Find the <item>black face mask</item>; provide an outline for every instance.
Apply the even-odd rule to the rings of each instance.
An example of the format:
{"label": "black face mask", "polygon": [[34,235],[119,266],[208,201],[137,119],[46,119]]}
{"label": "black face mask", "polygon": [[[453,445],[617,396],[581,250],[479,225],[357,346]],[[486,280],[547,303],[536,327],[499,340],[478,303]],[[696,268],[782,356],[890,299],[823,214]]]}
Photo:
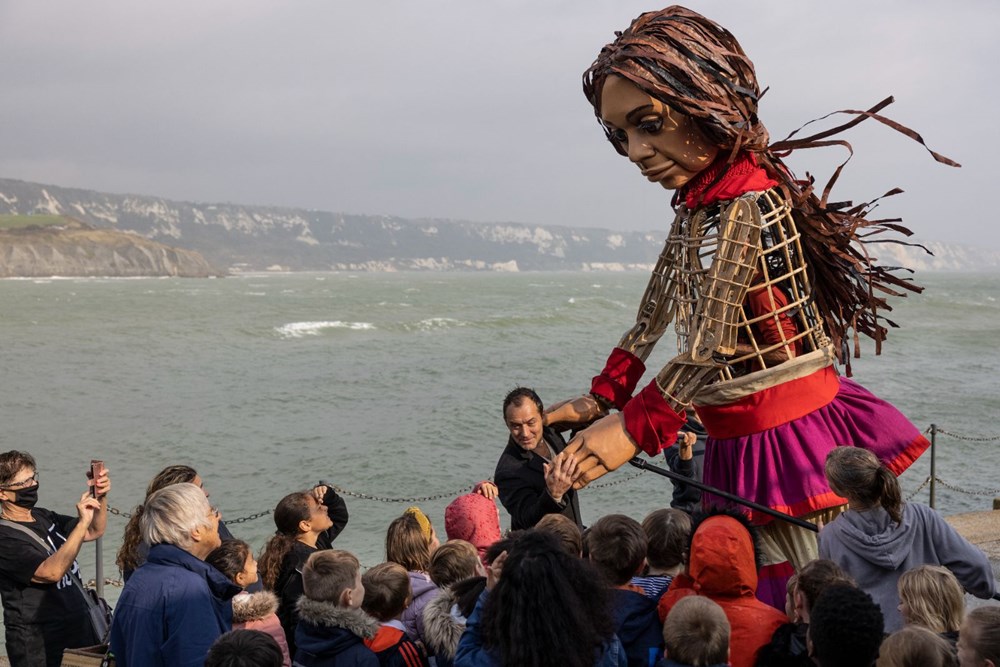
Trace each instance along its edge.
{"label": "black face mask", "polygon": [[39,485],[36,483],[33,487],[15,491],[16,497],[12,504],[19,507],[30,510],[36,505],[38,498],[38,491]]}

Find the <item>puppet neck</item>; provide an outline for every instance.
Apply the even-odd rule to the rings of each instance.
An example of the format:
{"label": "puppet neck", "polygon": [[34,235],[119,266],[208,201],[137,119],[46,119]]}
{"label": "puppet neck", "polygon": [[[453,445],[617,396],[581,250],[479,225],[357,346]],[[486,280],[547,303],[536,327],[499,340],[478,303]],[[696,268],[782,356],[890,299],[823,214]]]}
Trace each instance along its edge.
{"label": "puppet neck", "polygon": [[727,155],[720,153],[719,157],[708,167],[695,176],[688,184],[675,195],[675,206],[682,201],[689,210],[709,205],[721,201],[730,200],[752,191],[763,191],[775,186],[777,182],[769,177],[764,169],[759,166],[754,155],[748,152],[740,152],[731,165],[726,165]]}

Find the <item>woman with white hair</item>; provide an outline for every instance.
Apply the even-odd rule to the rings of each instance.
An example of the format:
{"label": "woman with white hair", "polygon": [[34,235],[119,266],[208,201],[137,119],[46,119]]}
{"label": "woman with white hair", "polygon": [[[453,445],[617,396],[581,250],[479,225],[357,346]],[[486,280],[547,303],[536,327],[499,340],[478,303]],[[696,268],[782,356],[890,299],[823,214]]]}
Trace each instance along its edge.
{"label": "woman with white hair", "polygon": [[240,589],[203,559],[222,543],[218,532],[219,512],[210,506],[204,492],[195,484],[183,483],[162,488],[147,499],[141,523],[142,539],[151,546],[146,562],[138,568],[126,584],[116,607],[111,633],[111,647],[119,667],[201,667],[213,642],[231,628],[232,609],[230,600]]}

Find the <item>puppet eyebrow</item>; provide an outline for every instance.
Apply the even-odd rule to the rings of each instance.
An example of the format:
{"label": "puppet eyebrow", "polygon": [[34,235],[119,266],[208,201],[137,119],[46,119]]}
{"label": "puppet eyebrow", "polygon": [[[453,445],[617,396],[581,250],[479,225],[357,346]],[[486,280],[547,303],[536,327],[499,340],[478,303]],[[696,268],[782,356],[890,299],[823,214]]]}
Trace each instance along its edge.
{"label": "puppet eyebrow", "polygon": [[642,115],[655,109],[654,105],[648,104],[635,108],[626,115],[626,119],[631,123],[636,124]]}

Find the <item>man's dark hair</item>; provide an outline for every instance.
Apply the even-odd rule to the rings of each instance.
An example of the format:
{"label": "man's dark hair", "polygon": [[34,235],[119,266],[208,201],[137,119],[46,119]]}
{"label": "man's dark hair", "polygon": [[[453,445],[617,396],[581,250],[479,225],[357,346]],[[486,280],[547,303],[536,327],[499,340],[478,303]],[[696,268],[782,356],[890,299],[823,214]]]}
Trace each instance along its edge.
{"label": "man's dark hair", "polygon": [[518,387],[508,393],[503,401],[502,412],[506,421],[506,410],[511,405],[521,405],[525,399],[531,400],[536,406],[540,414],[544,411],[543,404],[540,398],[533,389],[525,387]]}
{"label": "man's dark hair", "polygon": [[218,638],[209,650],[205,662],[205,667],[282,667],[283,657],[280,647],[274,638],[260,631],[242,629],[225,633]]}
{"label": "man's dark hair", "polygon": [[810,610],[810,621],[808,633],[813,647],[813,657],[820,667],[869,667],[874,663],[883,638],[884,622],[881,610],[868,594],[858,588],[844,584],[835,584],[828,587],[819,595],[814,608]]}

